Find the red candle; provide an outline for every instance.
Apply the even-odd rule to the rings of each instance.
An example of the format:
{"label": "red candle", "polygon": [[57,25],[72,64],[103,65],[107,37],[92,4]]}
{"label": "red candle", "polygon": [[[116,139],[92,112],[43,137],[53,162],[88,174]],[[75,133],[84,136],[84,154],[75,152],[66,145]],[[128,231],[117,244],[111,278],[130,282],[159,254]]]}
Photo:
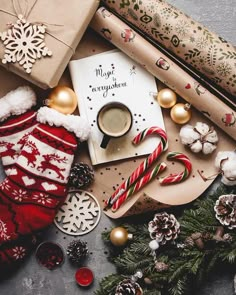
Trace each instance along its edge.
{"label": "red candle", "polygon": [[87,267],[82,267],[78,269],[75,275],[75,278],[77,282],[80,286],[87,287],[92,284],[94,277],[93,272]]}

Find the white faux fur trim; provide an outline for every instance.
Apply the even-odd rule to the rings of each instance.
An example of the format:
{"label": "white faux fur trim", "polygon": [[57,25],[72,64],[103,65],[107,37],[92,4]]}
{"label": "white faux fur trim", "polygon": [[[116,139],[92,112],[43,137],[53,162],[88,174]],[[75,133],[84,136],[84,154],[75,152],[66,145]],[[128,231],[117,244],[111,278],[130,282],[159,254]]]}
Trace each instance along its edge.
{"label": "white faux fur trim", "polygon": [[24,113],[36,104],[36,96],[34,91],[28,86],[21,86],[16,89],[11,91],[5,95],[5,96],[0,99],[0,121],[3,121],[12,115],[19,115]]}
{"label": "white faux fur trim", "polygon": [[83,141],[87,140],[90,130],[90,128],[87,121],[79,116],[71,115],[65,115],[61,113],[60,113],[54,109],[47,107],[41,107],[38,112],[37,115],[37,121],[41,123],[46,123],[50,125],[51,126],[56,125],[54,126],[60,127],[61,126],[65,128],[70,132],[74,132],[76,136],[81,140],[79,141]]}

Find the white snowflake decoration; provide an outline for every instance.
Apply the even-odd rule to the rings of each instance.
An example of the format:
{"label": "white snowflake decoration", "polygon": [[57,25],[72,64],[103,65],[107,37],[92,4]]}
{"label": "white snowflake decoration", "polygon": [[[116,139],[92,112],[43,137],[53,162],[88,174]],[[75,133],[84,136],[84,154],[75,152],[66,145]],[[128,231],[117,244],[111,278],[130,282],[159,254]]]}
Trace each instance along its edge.
{"label": "white snowflake decoration", "polygon": [[69,192],[65,202],[59,210],[54,220],[55,225],[63,232],[70,235],[81,235],[86,234],[94,229],[97,225],[100,219],[101,215],[101,210],[98,202],[93,195],[85,191],[80,190],[76,191]]}
{"label": "white snowflake decoration", "polygon": [[31,73],[32,67],[36,60],[46,56],[51,56],[52,52],[46,47],[44,41],[46,29],[46,25],[36,24],[32,24],[27,22],[20,14],[16,23],[11,25],[10,29],[2,33],[0,33],[0,37],[5,47],[4,58],[3,56],[2,63],[4,64],[17,62],[25,69],[26,73]]}
{"label": "white snowflake decoration", "polygon": [[13,250],[13,256],[15,260],[23,259],[26,253],[26,249],[25,248],[20,246],[20,247],[17,246],[11,250]]}
{"label": "white snowflake decoration", "polygon": [[9,181],[10,180],[6,179],[0,184],[0,188],[2,188],[4,190],[8,190],[9,191],[11,187],[10,188]]}
{"label": "white snowflake decoration", "polygon": [[0,238],[4,240],[5,241],[10,240],[10,236],[8,235],[7,234],[7,228],[5,223],[0,219]]}
{"label": "white snowflake decoration", "polygon": [[37,203],[40,203],[44,205],[46,204],[50,204],[52,203],[52,199],[48,196],[50,195],[46,195],[42,193],[38,193],[40,194],[35,194],[32,198],[32,199],[37,201]]}
{"label": "white snowflake decoration", "polygon": [[24,200],[28,198],[28,194],[26,190],[20,189],[18,190],[13,190],[12,193],[13,197],[14,195],[14,200],[19,201],[17,202],[22,202]]}

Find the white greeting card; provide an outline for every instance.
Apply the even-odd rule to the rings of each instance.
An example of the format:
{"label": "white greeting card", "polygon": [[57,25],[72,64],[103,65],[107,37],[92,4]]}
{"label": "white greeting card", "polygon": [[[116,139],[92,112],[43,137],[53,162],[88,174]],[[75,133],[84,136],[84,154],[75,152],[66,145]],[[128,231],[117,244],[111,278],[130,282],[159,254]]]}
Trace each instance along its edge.
{"label": "white greeting card", "polygon": [[[154,150],[160,141],[158,136],[151,136],[138,145],[133,145],[132,140],[137,134],[146,128],[154,126],[159,126],[165,130],[161,109],[152,93],[157,93],[155,78],[151,75],[143,68],[123,53],[112,51],[77,60],[71,61],[69,65],[73,86],[78,98],[78,104],[80,115],[86,117],[91,127],[91,132],[88,141],[88,146],[92,164],[94,165],[124,159],[149,154]],[[124,103],[132,111],[133,123],[131,130],[123,137],[110,140],[106,149],[100,147],[103,136],[97,125],[97,114],[101,107],[111,101],[116,101]]]}

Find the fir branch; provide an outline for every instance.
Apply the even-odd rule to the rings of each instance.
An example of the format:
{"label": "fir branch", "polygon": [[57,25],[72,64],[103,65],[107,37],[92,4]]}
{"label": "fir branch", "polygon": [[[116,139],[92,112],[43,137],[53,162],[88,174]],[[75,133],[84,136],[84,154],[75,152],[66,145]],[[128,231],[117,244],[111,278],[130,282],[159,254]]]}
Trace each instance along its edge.
{"label": "fir branch", "polygon": [[220,253],[219,254],[219,255],[222,259],[222,261],[226,261],[231,264],[235,263],[236,259],[236,244],[234,244],[234,250],[233,248],[230,252]]}
{"label": "fir branch", "polygon": [[161,291],[156,290],[150,291],[152,290],[144,290],[143,295],[162,295]]}
{"label": "fir branch", "polygon": [[[216,252],[212,255],[212,256],[208,258],[208,262],[207,265],[205,265],[206,268],[204,273],[211,273],[211,272],[214,268],[216,265],[219,259],[219,257]],[[202,281],[203,276],[198,279],[201,281]]]}
{"label": "fir branch", "polygon": [[114,274],[112,274],[102,279],[100,283],[100,289],[94,292],[96,293],[93,294],[98,295],[108,295],[115,294],[115,291],[116,287],[123,278],[122,276]]}
{"label": "fir branch", "polygon": [[150,256],[145,257],[142,255],[135,255],[129,251],[125,251],[123,254],[123,255],[118,256],[115,260],[115,263],[117,268],[120,272],[125,273],[131,275],[135,273],[138,269],[143,269],[148,268],[149,265],[152,264],[153,260],[154,259]]}
{"label": "fir branch", "polygon": [[170,294],[173,295],[181,295],[187,292],[188,288],[187,287],[187,279],[188,278],[184,277],[183,278],[178,280],[176,284],[170,288],[169,289]]}
{"label": "fir branch", "polygon": [[173,261],[173,262],[170,268],[169,281],[170,283],[174,281],[178,281],[178,278],[182,277],[186,271],[190,270],[191,268],[191,261],[187,260],[188,261],[185,261],[181,259]]}
{"label": "fir branch", "polygon": [[135,243],[132,243],[130,247],[130,251],[134,254],[136,253],[138,255],[142,255],[143,257],[143,255],[147,256],[151,255],[151,251],[148,243],[150,242],[145,240],[143,241],[139,241]]}
{"label": "fir branch", "polygon": [[[139,282],[143,289],[145,295],[161,295],[165,294],[172,295],[183,295],[191,293],[191,288],[203,282],[206,278],[214,269],[218,264],[233,264],[236,260],[236,233],[225,228],[225,234],[228,234],[229,239],[215,238],[216,231],[220,224],[215,218],[214,205],[219,196],[225,194],[235,194],[235,188],[220,185],[216,191],[211,193],[207,192],[197,200],[190,205],[188,209],[183,210],[179,219],[181,227],[181,234],[179,235],[178,242],[163,246],[156,252],[158,262],[163,262],[169,266],[165,271],[157,271],[154,260],[149,247],[150,238],[147,225],[133,224],[128,224],[120,225],[127,229],[129,233],[133,234],[134,238],[125,248],[119,249],[119,256],[113,257],[113,261],[117,268],[119,274],[110,276],[102,280],[99,291],[95,295],[109,295],[113,294],[116,287],[123,277],[129,277],[135,273],[138,269],[142,270],[144,276],[149,278],[152,283],[150,286],[145,285],[143,280]],[[191,244],[185,244],[186,238],[193,237],[193,234],[200,236],[204,247],[200,248],[193,239]],[[109,242],[109,232],[104,232],[103,237],[106,242]],[[179,243],[185,245],[185,249],[179,249],[175,246]],[[111,250],[111,242],[108,244]]]}

